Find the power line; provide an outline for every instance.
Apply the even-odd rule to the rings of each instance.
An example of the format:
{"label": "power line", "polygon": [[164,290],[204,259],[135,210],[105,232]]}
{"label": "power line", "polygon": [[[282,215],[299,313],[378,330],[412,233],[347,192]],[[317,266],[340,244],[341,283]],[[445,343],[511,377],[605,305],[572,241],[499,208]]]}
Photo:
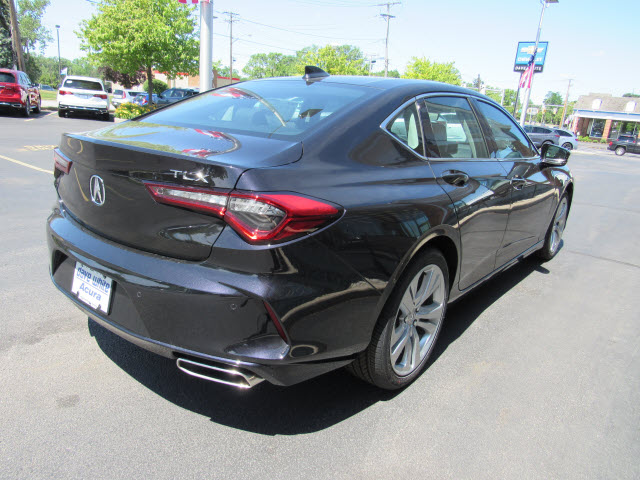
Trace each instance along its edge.
{"label": "power line", "polygon": [[390,7],[393,5],[397,5],[402,2],[388,2],[386,3],[378,4],[375,6],[385,6],[386,4],[387,10],[387,14],[380,14],[380,18],[381,17],[385,18],[387,24],[385,46],[385,77],[389,76],[388,75],[388,66],[389,62],[388,55],[389,28],[390,19],[396,17],[390,14]]}
{"label": "power line", "polygon": [[345,40],[364,41],[370,41],[375,40],[370,38],[359,38],[341,37],[321,35],[297,31],[281,27],[279,27],[262,23],[253,21],[243,18],[243,21],[249,23],[273,29],[296,34],[309,36],[313,37],[324,38]]}

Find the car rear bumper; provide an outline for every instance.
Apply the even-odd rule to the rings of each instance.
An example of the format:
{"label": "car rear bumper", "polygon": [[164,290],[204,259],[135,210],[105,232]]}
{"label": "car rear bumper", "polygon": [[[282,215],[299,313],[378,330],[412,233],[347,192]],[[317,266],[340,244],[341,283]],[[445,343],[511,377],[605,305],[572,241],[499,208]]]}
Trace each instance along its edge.
{"label": "car rear bumper", "polygon": [[86,106],[68,105],[60,103],[57,108],[60,110],[75,112],[73,111],[84,112],[98,113],[105,114],[109,112],[108,106]]}
{"label": "car rear bumper", "polygon": [[0,101],[0,107],[22,108],[24,108],[24,104],[19,102],[11,101]]}
{"label": "car rear bumper", "polygon": [[[314,311],[306,318],[296,318],[296,326],[287,335],[287,342],[282,339],[266,308],[263,297],[269,288],[268,282],[256,281],[256,275],[213,268],[202,263],[176,260],[127,248],[96,235],[78,223],[61,207],[55,209],[48,221],[47,236],[51,258],[51,277],[55,285],[86,314],[101,325],[125,339],[147,350],[172,359],[192,359],[211,365],[221,365],[251,373],[274,384],[291,385],[351,363],[354,354],[366,346],[367,333],[354,334],[346,340],[348,348],[337,348],[336,344],[345,344],[342,327],[351,332],[355,325],[345,325],[346,320],[327,307],[324,320],[321,306],[314,304]],[[107,314],[81,302],[70,290],[77,261],[111,278],[114,282],[110,307]],[[289,298],[296,291],[309,291],[309,285],[297,285],[289,283]],[[324,328],[324,321],[336,322],[342,328]],[[353,315],[366,315],[366,309],[361,308]],[[375,301],[365,301],[366,305],[373,306]],[[332,338],[332,334],[343,338]]]}

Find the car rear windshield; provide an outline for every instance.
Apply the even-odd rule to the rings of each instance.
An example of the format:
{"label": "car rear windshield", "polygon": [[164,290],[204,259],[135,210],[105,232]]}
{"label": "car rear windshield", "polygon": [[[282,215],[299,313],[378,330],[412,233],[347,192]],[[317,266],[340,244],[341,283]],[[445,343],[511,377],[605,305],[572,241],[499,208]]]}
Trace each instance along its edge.
{"label": "car rear windshield", "polygon": [[11,73],[5,72],[0,72],[0,82],[5,83],[16,83],[15,77]]}
{"label": "car rear windshield", "polygon": [[365,87],[341,84],[315,82],[308,83],[290,80],[250,82],[211,91],[144,117],[141,121],[157,124],[228,131],[261,136],[285,137],[287,138],[301,134],[356,101],[372,95],[375,90]]}
{"label": "car rear windshield", "polygon": [[64,87],[77,89],[99,91],[103,91],[102,84],[88,80],[72,79],[67,79],[64,83]]}

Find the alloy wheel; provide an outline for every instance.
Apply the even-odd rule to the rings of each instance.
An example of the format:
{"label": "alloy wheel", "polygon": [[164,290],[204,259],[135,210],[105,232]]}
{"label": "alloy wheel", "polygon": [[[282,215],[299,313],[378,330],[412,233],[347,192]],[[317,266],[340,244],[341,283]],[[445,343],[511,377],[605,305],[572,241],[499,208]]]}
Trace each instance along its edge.
{"label": "alloy wheel", "polygon": [[393,370],[398,376],[407,376],[417,369],[429,351],[434,341],[443,319],[446,294],[445,280],[442,270],[436,265],[431,264],[419,271],[409,284],[403,296],[398,309],[391,334],[390,349],[390,357]]}
{"label": "alloy wheel", "polygon": [[567,218],[568,212],[568,200],[566,196],[562,198],[562,199],[560,204],[558,208],[554,219],[551,233],[550,246],[551,253],[554,254],[558,250],[562,237],[563,232],[566,225]]}

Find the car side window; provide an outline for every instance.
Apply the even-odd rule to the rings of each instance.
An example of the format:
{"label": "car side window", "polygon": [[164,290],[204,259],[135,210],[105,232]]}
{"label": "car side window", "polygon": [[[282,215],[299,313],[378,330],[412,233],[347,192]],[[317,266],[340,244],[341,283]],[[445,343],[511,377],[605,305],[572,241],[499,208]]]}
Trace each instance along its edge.
{"label": "car side window", "polygon": [[423,156],[422,138],[417,109],[415,103],[412,103],[399,113],[386,125],[386,129],[403,143],[419,154]]}
{"label": "car side window", "polygon": [[438,158],[488,158],[487,148],[478,122],[466,98],[458,97],[445,96],[441,97],[428,97],[423,100],[426,108],[427,115],[423,115],[425,139],[428,156]]}
{"label": "car side window", "polygon": [[489,142],[490,154],[491,158],[527,158],[535,156],[535,152],[532,146],[528,140],[513,121],[503,112],[497,108],[482,101],[477,101],[476,104],[479,111],[483,115],[487,122],[493,137],[493,142]]}

